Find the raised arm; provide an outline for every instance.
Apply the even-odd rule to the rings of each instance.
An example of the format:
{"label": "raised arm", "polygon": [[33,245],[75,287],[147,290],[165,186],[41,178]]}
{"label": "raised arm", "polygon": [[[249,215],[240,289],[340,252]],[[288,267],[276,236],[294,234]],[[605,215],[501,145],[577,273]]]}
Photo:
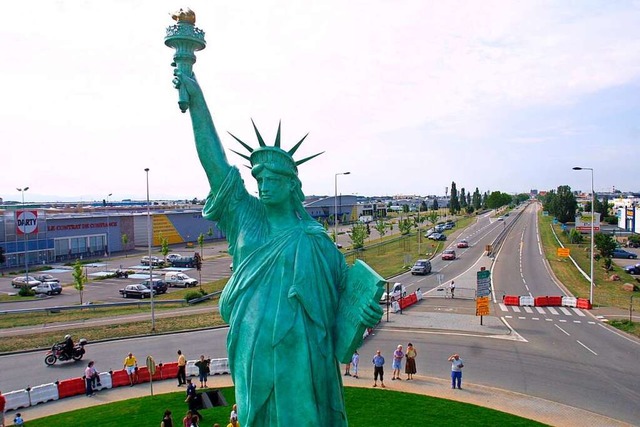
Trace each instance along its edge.
{"label": "raised arm", "polygon": [[211,116],[202,91],[194,76],[186,76],[181,74],[179,70],[175,69],[174,72],[175,77],[174,82],[175,87],[184,86],[189,94],[189,108],[198,156],[207,176],[211,189],[214,194],[218,191],[223,181],[227,175],[231,167],[228,162],[222,145]]}

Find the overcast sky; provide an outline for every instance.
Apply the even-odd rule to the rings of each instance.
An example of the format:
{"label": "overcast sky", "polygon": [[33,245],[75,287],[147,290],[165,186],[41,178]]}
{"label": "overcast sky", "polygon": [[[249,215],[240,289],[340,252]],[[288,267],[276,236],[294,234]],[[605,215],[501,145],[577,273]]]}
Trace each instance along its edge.
{"label": "overcast sky", "polygon": [[[364,195],[443,194],[454,180],[459,189],[514,193],[569,185],[576,190],[590,190],[590,173],[571,171],[572,166],[594,167],[596,190],[640,191],[639,145],[640,141],[640,1],[426,1],[333,1],[227,1],[193,0],[186,4],[167,0],[117,1],[21,0],[5,17],[0,28],[0,51],[3,57],[0,120],[1,161],[0,198],[21,200],[16,187],[29,187],[25,200],[101,200],[112,192],[111,200],[146,197],[145,167],[149,169],[151,199],[206,197],[209,188],[195,151],[189,116],[179,112],[170,66],[173,51],[164,45],[165,28],[173,24],[168,12],[189,6],[197,13],[197,26],[206,32],[207,48],[199,53],[194,67],[226,149],[241,149],[227,131],[256,146],[250,119],[254,119],[266,140],[272,141],[281,119],[284,149],[311,133],[296,155],[299,159],[325,150],[323,155],[300,166],[304,194],[333,195],[335,173],[350,171],[350,176],[338,176],[338,193]],[[251,193],[256,186],[246,167],[241,169]],[[229,162],[242,166],[247,162],[227,150]]]}

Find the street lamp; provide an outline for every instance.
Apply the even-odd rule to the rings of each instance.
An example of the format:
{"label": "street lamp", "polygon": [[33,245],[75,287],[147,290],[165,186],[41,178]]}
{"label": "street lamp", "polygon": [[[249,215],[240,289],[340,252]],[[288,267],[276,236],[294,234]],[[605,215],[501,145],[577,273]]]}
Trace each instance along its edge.
{"label": "street lamp", "polygon": [[150,203],[149,192],[149,168],[145,168],[144,170],[146,173],[146,185],[147,207],[147,227],[148,249],[149,271],[149,284],[151,292],[150,295],[151,317],[152,326],[151,327],[151,332],[155,334],[155,324],[154,301],[154,290],[152,276],[153,264],[151,256],[151,240],[152,236],[151,229]]}
{"label": "street lamp", "polygon": [[337,193],[338,195],[337,186],[337,179],[339,175],[349,175],[350,173],[348,170],[347,172],[337,173],[335,174],[334,179],[334,242],[337,246],[337,234],[338,216]]}
{"label": "street lamp", "polygon": [[110,255],[109,244],[109,197],[112,196],[112,193],[109,193],[106,198],[106,207],[105,205],[106,212],[107,226],[106,241],[105,248],[106,264],[107,264],[105,269],[108,273],[108,259]]}
{"label": "street lamp", "polygon": [[[28,288],[29,283],[28,274],[29,270],[28,269],[28,233],[25,233],[24,251],[25,263],[25,284]],[[22,188],[15,188],[21,192],[22,199],[23,219],[25,216],[25,212],[24,214],[25,207],[24,194],[30,187],[24,187]]]}
{"label": "street lamp", "polygon": [[594,172],[593,168],[581,167],[573,167],[573,170],[587,170],[591,171],[591,225],[590,230],[591,234],[590,249],[590,302],[593,306],[594,275],[594,206],[595,202],[594,181]]}

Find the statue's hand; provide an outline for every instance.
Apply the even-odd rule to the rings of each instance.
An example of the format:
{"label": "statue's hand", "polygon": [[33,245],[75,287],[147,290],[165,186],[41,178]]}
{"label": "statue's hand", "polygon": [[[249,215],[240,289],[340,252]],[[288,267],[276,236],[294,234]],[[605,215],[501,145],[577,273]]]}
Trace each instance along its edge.
{"label": "statue's hand", "polygon": [[371,301],[365,308],[362,312],[361,317],[361,322],[367,327],[374,327],[380,320],[382,318],[383,312],[382,308],[379,305],[377,301]]}
{"label": "statue's hand", "polygon": [[187,91],[190,97],[190,98],[203,96],[202,91],[197,81],[194,72],[189,76],[178,68],[174,68],[174,78],[172,81],[174,88],[178,89],[183,86]]}

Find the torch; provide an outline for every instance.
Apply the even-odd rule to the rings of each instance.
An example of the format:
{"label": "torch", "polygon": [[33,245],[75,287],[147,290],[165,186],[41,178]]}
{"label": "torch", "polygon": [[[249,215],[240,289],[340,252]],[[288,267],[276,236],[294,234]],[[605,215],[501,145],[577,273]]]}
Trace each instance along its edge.
{"label": "torch", "polygon": [[[176,67],[183,75],[192,76],[192,66],[196,61],[195,51],[200,51],[206,47],[205,35],[204,31],[195,26],[195,14],[191,9],[187,8],[186,10],[181,9],[170,16],[178,23],[171,26],[166,29],[165,45],[175,49],[172,66]],[[189,107],[189,97],[187,91],[183,86],[179,86],[179,107],[183,114]]]}

